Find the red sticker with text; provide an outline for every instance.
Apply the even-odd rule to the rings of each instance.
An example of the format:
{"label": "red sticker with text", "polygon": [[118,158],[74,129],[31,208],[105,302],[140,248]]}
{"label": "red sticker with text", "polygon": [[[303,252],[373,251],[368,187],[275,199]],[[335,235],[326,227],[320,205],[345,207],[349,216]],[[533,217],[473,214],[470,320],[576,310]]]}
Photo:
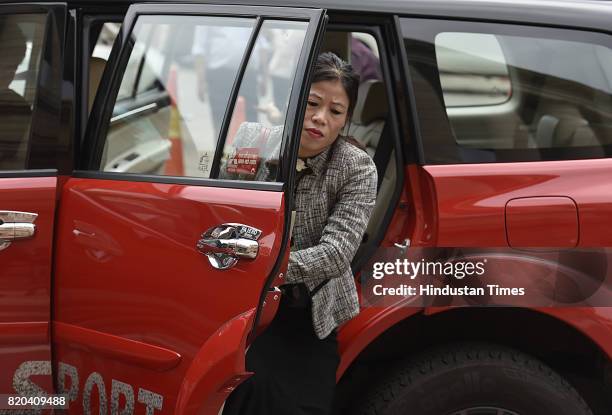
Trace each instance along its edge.
{"label": "red sticker with text", "polygon": [[226,170],[229,173],[241,174],[254,177],[258,169],[260,163],[259,148],[251,147],[244,147],[242,148],[237,148],[235,154],[229,158],[227,165]]}

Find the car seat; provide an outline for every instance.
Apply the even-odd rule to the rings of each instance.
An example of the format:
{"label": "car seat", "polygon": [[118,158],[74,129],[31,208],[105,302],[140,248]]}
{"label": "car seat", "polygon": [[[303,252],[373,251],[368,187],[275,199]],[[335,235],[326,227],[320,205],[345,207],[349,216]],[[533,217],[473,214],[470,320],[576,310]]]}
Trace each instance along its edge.
{"label": "car seat", "polygon": [[[377,200],[363,239],[364,243],[374,234],[379,227],[389,206],[396,183],[396,166],[392,138],[388,133],[389,129],[387,121],[388,109],[388,101],[384,83],[377,80],[370,80],[360,84],[358,100],[355,107],[349,130],[349,134],[359,141],[375,162],[378,173],[378,189]],[[363,245],[355,256],[359,258]]]}

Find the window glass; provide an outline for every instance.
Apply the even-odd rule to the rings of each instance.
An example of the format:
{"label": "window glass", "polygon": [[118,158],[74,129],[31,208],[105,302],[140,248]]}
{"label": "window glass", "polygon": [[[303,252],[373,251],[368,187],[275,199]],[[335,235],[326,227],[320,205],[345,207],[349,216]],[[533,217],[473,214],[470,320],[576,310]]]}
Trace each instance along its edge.
{"label": "window glass", "polygon": [[[262,24],[261,30],[246,68],[230,123],[221,161],[220,177],[246,180],[275,181],[278,171],[280,147],[291,87],[307,27],[306,22],[288,22],[268,20]],[[263,163],[262,169],[258,166]]]}
{"label": "window glass", "polygon": [[495,36],[488,34],[462,33],[440,33],[435,37],[436,56],[444,100],[447,107],[459,107],[502,104],[510,98],[511,89],[509,76],[505,60],[500,46]]}
{"label": "window glass", "polygon": [[[151,73],[150,64],[155,58],[150,59],[145,66],[145,54],[148,43],[153,30],[153,24],[137,25],[138,32],[134,31],[132,38],[138,37],[134,45],[130,57],[129,62],[125,70],[121,84],[118,92],[117,101],[135,97],[139,73]],[[155,54],[155,51],[150,52]]]}
{"label": "window glass", "polygon": [[41,52],[43,46],[46,16],[41,14],[20,14],[18,15],[0,15],[0,51],[2,55],[0,62],[0,169],[5,170],[22,169],[26,167],[30,129],[34,101],[36,96],[38,75]]}
{"label": "window glass", "polygon": [[[172,41],[176,46],[180,33],[175,26],[168,24],[156,26],[154,30],[147,34],[146,46],[146,54],[143,48],[142,65],[142,69],[138,74],[139,78],[137,84],[136,94],[142,94],[157,88],[157,83],[163,76],[164,65],[167,59],[178,58],[178,53],[171,57],[167,50],[166,51],[168,39],[173,39]],[[249,34],[249,29],[244,30]]]}
{"label": "window glass", "polygon": [[555,160],[609,157],[612,153],[612,68],[609,64],[612,59],[610,36],[597,33],[521,26],[463,22],[450,22],[414,19],[402,19],[402,25],[416,99],[426,160],[430,163],[487,162]]}
{"label": "window glass", "polygon": [[133,46],[121,83],[107,134],[101,166],[102,171],[181,176],[208,177],[225,109],[254,25],[254,19],[198,16],[140,16],[131,35]]}

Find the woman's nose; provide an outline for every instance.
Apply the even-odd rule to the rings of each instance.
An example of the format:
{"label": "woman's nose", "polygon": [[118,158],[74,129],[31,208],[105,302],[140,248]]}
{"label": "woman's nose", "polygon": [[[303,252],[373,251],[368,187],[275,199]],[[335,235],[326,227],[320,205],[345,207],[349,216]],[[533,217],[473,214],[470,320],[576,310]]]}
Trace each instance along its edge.
{"label": "woman's nose", "polygon": [[318,109],[318,110],[314,112],[312,119],[317,122],[320,123],[324,123],[326,118],[325,115],[325,110],[322,109]]}

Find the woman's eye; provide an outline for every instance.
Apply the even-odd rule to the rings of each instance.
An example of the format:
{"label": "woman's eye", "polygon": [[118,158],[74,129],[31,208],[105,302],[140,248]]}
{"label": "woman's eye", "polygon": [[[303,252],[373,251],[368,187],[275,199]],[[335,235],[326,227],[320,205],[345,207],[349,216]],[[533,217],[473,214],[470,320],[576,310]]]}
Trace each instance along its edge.
{"label": "woman's eye", "polygon": [[337,110],[332,110],[332,113],[335,115],[341,115],[342,113],[341,111]]}
{"label": "woman's eye", "polygon": [[307,101],[307,104],[310,106],[316,106],[317,104],[316,102],[312,101]]}

